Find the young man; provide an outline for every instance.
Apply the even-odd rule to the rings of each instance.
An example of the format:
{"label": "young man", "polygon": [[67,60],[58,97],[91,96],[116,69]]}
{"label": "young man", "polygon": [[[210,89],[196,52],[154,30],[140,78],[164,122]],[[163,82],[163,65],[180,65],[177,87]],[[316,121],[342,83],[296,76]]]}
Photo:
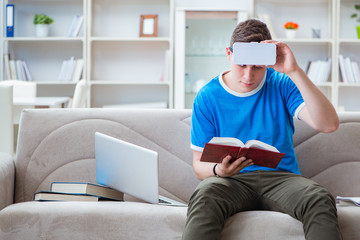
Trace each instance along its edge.
{"label": "young man", "polygon": [[[292,137],[294,132],[293,117],[300,119],[318,131],[325,132],[335,131],[339,125],[339,119],[332,105],[311,81],[298,65],[290,48],[284,43],[271,40],[271,36],[265,24],[257,20],[251,19],[239,24],[234,31],[231,40],[231,46],[236,42],[255,42],[274,43],[277,48],[276,64],[270,68],[254,65],[237,65],[233,63],[232,48],[226,50],[231,70],[215,78],[200,90],[194,102],[192,121],[191,139],[193,152],[193,168],[198,178],[202,180],[190,200],[187,219],[183,239],[196,240],[220,239],[222,229],[227,218],[241,211],[256,210],[272,210],[286,213],[302,222],[306,240],[330,240],[341,239],[337,218],[335,200],[327,190],[314,182],[301,176],[293,147]],[[203,147],[213,137],[235,137],[245,142],[252,139],[260,140],[274,146],[285,155],[276,169],[272,169],[254,165],[251,159],[240,158],[230,163],[231,157],[227,155],[220,164],[200,162]]]}

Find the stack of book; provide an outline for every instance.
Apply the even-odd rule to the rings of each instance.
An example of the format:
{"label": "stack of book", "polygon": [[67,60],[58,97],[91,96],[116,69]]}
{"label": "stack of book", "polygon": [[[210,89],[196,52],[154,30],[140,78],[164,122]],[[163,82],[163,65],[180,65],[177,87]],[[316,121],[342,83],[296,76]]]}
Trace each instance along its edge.
{"label": "stack of book", "polygon": [[79,35],[81,28],[83,24],[83,16],[81,15],[75,15],[73,19],[71,24],[69,28],[67,36],[70,37],[77,37]]}
{"label": "stack of book", "polygon": [[344,58],[340,53],[339,58],[339,65],[340,69],[341,77],[342,82],[347,83],[360,83],[360,71],[358,63],[356,61],[352,61],[349,57]]}
{"label": "stack of book", "polygon": [[123,201],[123,193],[109,187],[102,185],[94,184],[90,183],[72,182],[53,182],[51,185],[50,191],[39,191],[34,194],[34,200],[39,201],[97,201],[102,200]]}
{"label": "stack of book", "polygon": [[30,72],[26,63],[24,60],[18,60],[12,59],[10,60],[9,54],[4,54],[4,63],[6,75],[6,79],[9,80],[15,80],[32,81],[32,78]]}
{"label": "stack of book", "polygon": [[61,67],[60,72],[57,79],[58,81],[67,82],[78,82],[81,78],[82,73],[84,65],[84,63],[83,59],[75,59],[75,57],[72,57],[68,60],[64,60]]}
{"label": "stack of book", "polygon": [[328,82],[331,71],[331,60],[330,58],[326,61],[318,60],[309,62],[308,68],[307,70],[307,74],[310,80],[311,80],[315,83],[317,83]]}

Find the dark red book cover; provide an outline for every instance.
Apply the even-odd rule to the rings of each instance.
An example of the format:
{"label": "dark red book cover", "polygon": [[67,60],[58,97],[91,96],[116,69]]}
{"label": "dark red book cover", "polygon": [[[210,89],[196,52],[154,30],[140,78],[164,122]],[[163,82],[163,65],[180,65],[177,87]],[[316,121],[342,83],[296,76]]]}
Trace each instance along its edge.
{"label": "dark red book cover", "polygon": [[234,146],[206,143],[200,161],[206,162],[210,162],[219,163],[228,155],[232,156],[232,160],[236,160],[242,156],[244,156],[249,159],[253,160],[254,165],[262,166],[272,168],[276,168],[279,163],[285,154],[283,153],[275,152],[258,148],[250,147],[250,148]]}

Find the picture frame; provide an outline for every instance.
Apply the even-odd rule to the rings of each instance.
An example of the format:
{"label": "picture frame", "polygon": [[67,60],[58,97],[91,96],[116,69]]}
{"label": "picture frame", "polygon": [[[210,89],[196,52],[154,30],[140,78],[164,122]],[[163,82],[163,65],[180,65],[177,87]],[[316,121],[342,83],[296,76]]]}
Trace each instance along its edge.
{"label": "picture frame", "polygon": [[158,15],[154,14],[155,15],[141,15],[140,26],[140,37],[157,37],[158,19]]}

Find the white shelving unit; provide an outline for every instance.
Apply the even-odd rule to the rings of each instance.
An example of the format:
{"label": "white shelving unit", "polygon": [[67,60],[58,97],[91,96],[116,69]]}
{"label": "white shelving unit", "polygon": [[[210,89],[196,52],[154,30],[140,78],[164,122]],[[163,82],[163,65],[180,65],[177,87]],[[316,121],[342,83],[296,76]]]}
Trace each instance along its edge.
{"label": "white shelving unit", "polygon": [[[88,35],[88,73],[90,88],[90,107],[102,107],[126,104],[145,104],[163,102],[168,108],[173,108],[173,0],[135,0],[131,1],[121,0],[90,0],[88,7],[89,16]],[[158,14],[158,35],[154,37],[140,37],[140,15]]]}
{"label": "white shelving unit", "polygon": [[[341,54],[345,57],[350,57],[351,61],[356,61],[360,65],[360,40],[357,38],[356,27],[358,24],[360,27],[360,23],[355,20],[350,18],[351,14],[356,12],[353,5],[359,4],[359,1],[349,0],[337,0],[337,17],[338,21],[337,30],[338,34],[337,37],[337,41],[338,45],[336,51],[337,51],[337,55]],[[359,103],[360,99],[360,83],[345,83],[341,81],[340,70],[337,73],[338,82],[337,80],[338,96],[337,100],[338,105],[341,110],[350,111],[360,111],[360,107]]]}
{"label": "white shelving unit", "polygon": [[[226,33],[232,30],[238,20],[233,17],[227,17],[237,12],[239,16],[255,17],[259,14],[269,14],[275,34],[274,39],[287,42],[292,49],[301,67],[306,71],[309,61],[332,59],[332,69],[328,82],[317,84],[339,111],[360,111],[360,84],[351,84],[342,82],[338,58],[339,54],[348,57],[360,64],[360,41],[357,37],[355,27],[357,22],[349,17],[354,11],[354,5],[359,1],[351,0],[250,0],[225,8],[217,5],[189,7],[174,7],[174,0],[6,0],[0,2],[2,15],[0,22],[2,28],[0,42],[0,53],[9,54],[11,58],[25,60],[33,78],[38,84],[38,96],[70,96],[74,93],[75,82],[58,82],[57,78],[63,61],[72,57],[84,59],[84,67],[83,76],[89,84],[89,107],[100,107],[126,104],[157,103],[162,102],[169,108],[190,108],[196,93],[189,82],[202,79],[207,81],[229,68],[225,52],[231,33]],[[141,14],[158,14],[158,37],[139,37],[140,27],[140,18]],[[33,19],[34,13],[45,13],[56,21],[51,25],[50,36],[43,38],[35,37]],[[7,38],[5,26],[5,7],[7,3],[15,4],[15,37]],[[66,36],[74,15],[84,15],[84,23],[79,37],[70,38]],[[283,25],[288,21],[294,21],[300,25],[295,39],[290,40],[285,37]],[[195,13],[203,12],[227,12],[222,18],[214,20],[203,15],[197,18]],[[311,28],[321,28],[321,39],[313,39]],[[0,80],[5,80],[4,60],[2,55],[0,61],[1,71]],[[165,71],[167,77],[161,77]]]}
{"label": "white shelving unit", "polygon": [[[317,83],[317,85],[339,111],[360,111],[360,105],[356,103],[360,101],[360,84],[354,84],[342,83],[340,75],[338,56],[342,54],[349,57],[360,64],[360,42],[357,38],[355,27],[356,23],[350,16],[354,11],[354,4],[359,2],[352,0],[306,0],[302,1],[288,0],[249,0],[249,17],[256,17],[262,14],[267,14],[270,18],[274,34],[273,39],[286,42],[292,49],[300,66],[306,71],[310,61],[315,61],[319,60],[326,61],[329,57],[332,60],[330,77],[327,82],[321,83]],[[187,103],[186,99],[189,95],[185,91],[188,75],[182,75],[176,70],[175,87],[176,91],[175,98],[175,106],[179,108],[191,108],[191,104]],[[181,36],[176,38],[176,55],[181,50],[185,56],[184,58],[176,56],[176,67],[182,69],[187,69],[187,66],[193,61],[186,53],[188,43],[181,40],[183,37]],[[297,22],[300,25],[295,39],[287,39],[283,25],[289,21]],[[312,33],[312,28],[320,29],[321,33],[321,38],[313,38]],[[204,65],[203,72],[211,72],[213,66],[209,65],[207,69]],[[213,61],[210,55],[202,62]],[[190,100],[195,97],[196,93],[190,93]],[[217,74],[205,79],[208,81]],[[206,34],[206,28],[200,34]],[[228,69],[222,65],[224,70]]]}
{"label": "white shelving unit", "polygon": [[[86,0],[55,0],[51,1],[43,0],[32,1],[22,0],[8,0],[2,1],[1,10],[2,14],[1,51],[4,54],[9,54],[11,59],[20,59],[25,60],[27,64],[33,79],[37,84],[37,96],[72,96],[75,88],[75,83],[71,82],[59,82],[57,79],[63,61],[72,57],[86,59],[86,34],[85,27],[83,27],[78,37],[67,37],[68,30],[75,15],[84,15],[84,26],[86,26]],[[43,13],[54,19],[54,23],[50,25],[50,30],[49,37],[35,37],[35,28],[33,24],[33,18],[36,13],[38,14]],[[15,18],[14,37],[6,37],[5,20],[5,9],[7,3],[15,5]],[[4,59],[1,55],[1,63],[2,69],[1,80],[5,80]]]}
{"label": "white shelving unit", "polygon": [[[317,0],[313,1],[307,0],[302,1],[286,0],[253,0],[253,11],[252,16],[255,17],[265,14],[269,16],[273,30],[272,34],[273,39],[280,41],[286,42],[292,50],[300,67],[306,72],[310,61],[315,61],[320,60],[324,61],[332,59],[330,76],[327,83],[316,83],[319,88],[336,107],[337,105],[337,93],[336,84],[337,80],[336,76],[337,72],[336,41],[335,19],[336,15],[336,2],[332,0]],[[299,27],[296,34],[296,38],[292,39],[287,39],[285,33],[284,24],[290,21],[298,23]],[[320,29],[320,38],[313,38],[312,33],[312,28]]]}
{"label": "white shelving unit", "polygon": [[[56,81],[63,61],[72,57],[84,59],[83,77],[89,84],[89,97],[88,106],[95,107],[113,106],[122,104],[163,103],[169,108],[173,108],[173,0],[104,0],[31,0],[9,0],[1,2],[3,17],[1,26],[4,26],[5,12],[5,7],[7,3],[15,4],[15,37],[5,38],[5,27],[1,33],[1,53],[9,53],[12,59],[22,59],[26,61],[34,81],[38,82],[38,96],[71,96],[74,91],[75,83]],[[35,37],[35,31],[32,21],[35,13],[45,13],[55,20],[51,26],[50,37]],[[158,14],[157,37],[140,37],[140,17],[144,14]],[[79,37],[65,37],[75,15],[84,15],[84,23]],[[2,70],[1,80],[5,79],[5,74]],[[4,70],[3,58],[1,56],[1,65]]]}
{"label": "white shelving unit", "polygon": [[[360,84],[354,84],[342,83],[339,67],[339,62],[338,58],[339,54],[345,55],[360,63],[360,58],[358,54],[360,45],[356,35],[355,22],[350,17],[351,13],[354,12],[353,8],[356,1],[330,0],[318,0],[314,1],[306,0],[302,1],[286,0],[253,0],[253,16],[260,14],[269,14],[276,36],[275,39],[282,41],[287,42],[292,49],[300,66],[306,71],[309,61],[324,60],[331,57],[332,63],[332,70],[328,82],[324,83],[318,83],[317,85],[325,94],[333,104],[338,111],[360,111],[360,107],[357,103],[360,95]],[[285,39],[283,24],[288,21],[298,22],[299,26],[296,39],[291,40]],[[312,28],[316,28],[321,29],[321,39],[316,39],[312,38]]]}

